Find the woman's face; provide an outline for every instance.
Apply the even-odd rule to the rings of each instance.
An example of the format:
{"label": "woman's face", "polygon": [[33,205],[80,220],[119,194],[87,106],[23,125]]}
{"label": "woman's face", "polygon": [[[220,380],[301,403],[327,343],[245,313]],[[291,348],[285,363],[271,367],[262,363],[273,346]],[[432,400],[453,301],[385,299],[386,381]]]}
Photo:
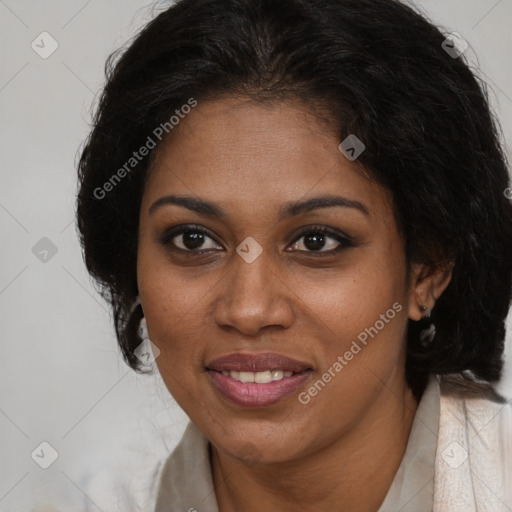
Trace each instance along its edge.
{"label": "woman's face", "polygon": [[[369,430],[369,423],[403,405],[406,388],[404,380],[404,346],[411,291],[407,288],[404,245],[393,216],[390,193],[357,173],[353,163],[337,148],[341,142],[333,131],[299,103],[286,102],[264,107],[246,100],[232,98],[198,104],[174,129],[157,154],[148,179],[141,205],[138,260],[138,286],[151,341],[161,350],[156,362],[167,388],[193,422],[217,448],[234,457],[269,462],[291,460],[322,449],[354,429]],[[161,199],[170,196],[194,199],[188,206]],[[178,227],[187,227],[188,233],[170,233]],[[332,198],[329,206],[319,198]]]}

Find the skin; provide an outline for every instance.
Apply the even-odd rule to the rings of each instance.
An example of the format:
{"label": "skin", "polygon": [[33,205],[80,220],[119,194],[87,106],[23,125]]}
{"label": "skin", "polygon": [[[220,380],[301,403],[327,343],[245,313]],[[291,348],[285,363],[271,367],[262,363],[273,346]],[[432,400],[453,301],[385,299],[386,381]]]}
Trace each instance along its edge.
{"label": "skin", "polygon": [[[431,308],[450,281],[451,273],[413,264],[408,287],[404,243],[393,216],[391,193],[355,172],[356,162],[350,162],[338,149],[339,141],[335,131],[303,104],[292,100],[263,106],[241,98],[231,97],[198,104],[177,126],[157,152],[148,177],[141,205],[137,275],[140,296],[150,336],[161,352],[156,362],[167,388],[193,422],[212,444],[211,463],[220,512],[274,510],[289,511],[376,511],[384,499],[403,456],[418,403],[404,381],[406,321],[421,319],[420,304]],[[403,309],[305,406],[294,394],[270,407],[246,410],[227,401],[213,386],[205,367],[208,361],[233,352],[248,353],[277,352],[310,364],[314,372],[299,392],[305,391],[345,353],[361,331],[372,325],[397,301]],[[369,215],[350,207],[320,208],[278,221],[279,208],[285,203],[329,194],[343,196],[366,205]],[[198,197],[216,203],[226,210],[226,218],[213,217],[168,204],[148,213],[152,203],[169,194]],[[327,226],[352,238],[355,244],[327,257],[319,255],[341,245],[328,234],[316,252],[305,244],[304,227]],[[180,234],[164,245],[158,241],[171,227],[195,223],[211,231],[201,247],[210,251],[201,255]],[[250,235],[264,250],[250,265],[236,253],[236,248]],[[172,241],[186,252],[172,251]]]}

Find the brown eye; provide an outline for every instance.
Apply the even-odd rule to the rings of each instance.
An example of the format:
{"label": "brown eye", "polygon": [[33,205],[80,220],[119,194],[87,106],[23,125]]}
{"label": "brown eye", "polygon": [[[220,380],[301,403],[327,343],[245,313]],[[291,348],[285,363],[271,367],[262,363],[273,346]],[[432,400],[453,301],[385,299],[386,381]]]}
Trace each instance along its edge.
{"label": "brown eye", "polygon": [[307,231],[302,233],[296,240],[291,249],[304,252],[331,253],[337,252],[345,248],[354,246],[351,240],[347,237],[324,227],[317,228],[311,228]]}
{"label": "brown eye", "polygon": [[[161,244],[168,247],[173,250],[185,252],[194,252],[201,253],[202,251],[223,250],[206,228],[187,225],[189,226],[178,226],[165,233],[159,240]],[[350,238],[326,227],[314,227],[302,232],[291,247],[291,250],[307,253],[332,254],[342,250],[348,247],[356,246]]]}
{"label": "brown eye", "polygon": [[222,249],[208,233],[204,228],[200,228],[193,226],[180,226],[167,232],[161,237],[160,241],[163,245],[183,251],[188,252],[196,252],[201,251]]}

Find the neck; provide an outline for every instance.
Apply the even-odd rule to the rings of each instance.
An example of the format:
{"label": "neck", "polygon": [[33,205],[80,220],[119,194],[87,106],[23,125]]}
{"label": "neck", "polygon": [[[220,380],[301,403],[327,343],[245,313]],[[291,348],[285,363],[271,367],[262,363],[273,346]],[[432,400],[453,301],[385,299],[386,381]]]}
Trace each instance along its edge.
{"label": "neck", "polygon": [[404,455],[412,424],[418,404],[408,386],[395,386],[383,390],[380,397],[359,421],[347,433],[321,449],[292,461],[264,464],[250,465],[231,457],[212,446],[212,472],[220,512],[259,512],[263,509],[276,509],[281,511],[314,510],[319,512],[335,510],[344,510],[354,512],[376,512],[384,500]]}

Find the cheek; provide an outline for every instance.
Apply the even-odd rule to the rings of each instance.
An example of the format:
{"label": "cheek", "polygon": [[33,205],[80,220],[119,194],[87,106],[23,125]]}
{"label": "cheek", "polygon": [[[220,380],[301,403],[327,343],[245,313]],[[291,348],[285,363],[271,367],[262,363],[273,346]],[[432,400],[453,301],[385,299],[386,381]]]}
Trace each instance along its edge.
{"label": "cheek", "polygon": [[192,276],[190,272],[182,271],[148,250],[141,248],[139,252],[138,265],[138,280],[139,294],[144,305],[144,311],[151,341],[159,348],[160,352],[157,363],[167,384],[166,374],[180,376],[180,380],[187,379],[192,375],[191,369],[202,369],[201,357],[208,335],[205,328],[209,315],[205,308],[208,300],[208,292],[212,290],[219,278],[214,279],[212,274],[204,274],[201,278]]}
{"label": "cheek", "polygon": [[143,301],[151,341],[159,348],[160,354],[156,361],[159,372],[169,392],[180,406],[193,418],[207,407],[203,402],[201,390],[201,379],[204,370],[203,366],[204,348],[211,336],[211,328],[206,330],[208,316],[204,308],[205,295],[210,287],[197,283],[192,283],[176,273],[170,273],[168,269],[160,272],[152,269],[146,276]]}
{"label": "cheek", "polygon": [[178,279],[168,279],[160,273],[151,290],[146,289],[145,315],[148,323],[150,336],[152,340],[160,349],[165,360],[169,354],[169,360],[179,365],[179,361],[192,360],[195,353],[199,353],[207,338],[206,325],[208,314],[205,308],[207,297],[205,297],[209,288],[203,284],[183,283]]}
{"label": "cheek", "polygon": [[405,302],[392,281],[380,281],[380,274],[368,272],[361,275],[353,275],[345,282],[334,283],[327,291],[323,286],[321,300],[310,302],[313,320],[311,324],[316,360],[320,363],[314,379],[299,397],[305,406],[304,412],[309,418],[324,417],[327,411],[333,425],[343,425],[349,418],[357,419],[382,391],[383,383],[389,382],[392,375],[400,370],[403,363],[407,318]]}
{"label": "cheek", "polygon": [[318,279],[301,289],[300,295],[307,306],[304,311],[309,317],[313,329],[311,334],[315,339],[315,350],[324,372],[333,366],[341,355],[343,369],[337,366],[337,376],[342,373],[361,386],[363,376],[369,374],[379,379],[391,371],[400,363],[405,340],[405,331],[407,323],[406,303],[407,295],[403,282],[404,265],[393,254],[383,257],[387,252],[380,250],[378,259],[373,257],[371,251],[348,269],[339,271],[329,279]]}
{"label": "cheek", "polygon": [[[366,327],[373,325],[395,302],[399,302],[404,310],[404,301],[407,296],[405,288],[402,283],[402,268],[398,263],[393,265],[386,265],[382,257],[378,261],[366,256],[356,264],[346,268],[341,268],[323,276],[319,274],[310,279],[304,280],[293,290],[299,299],[298,304],[303,303],[310,312],[311,318],[316,324],[330,329],[335,337],[355,336]],[[391,316],[397,311],[393,310]]]}

